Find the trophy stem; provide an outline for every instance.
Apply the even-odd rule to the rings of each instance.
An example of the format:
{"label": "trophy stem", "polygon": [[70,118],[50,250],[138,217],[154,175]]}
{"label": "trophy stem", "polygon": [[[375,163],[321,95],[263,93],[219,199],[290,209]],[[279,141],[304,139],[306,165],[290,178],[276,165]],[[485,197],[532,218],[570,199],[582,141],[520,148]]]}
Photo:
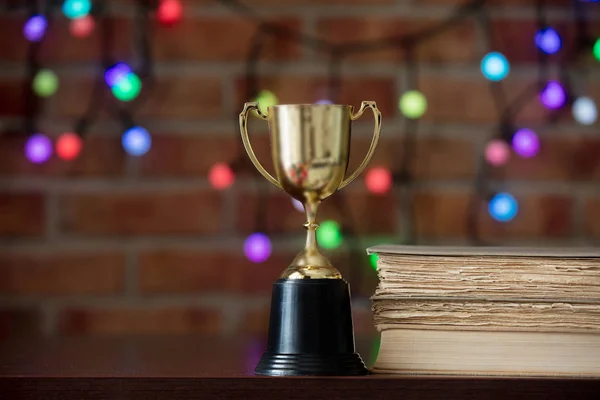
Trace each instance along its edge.
{"label": "trophy stem", "polygon": [[319,253],[318,245],[316,237],[316,231],[319,226],[316,222],[316,217],[320,203],[311,201],[304,204],[306,215],[307,221],[304,225],[307,231],[307,235],[305,249],[306,254],[314,254]]}

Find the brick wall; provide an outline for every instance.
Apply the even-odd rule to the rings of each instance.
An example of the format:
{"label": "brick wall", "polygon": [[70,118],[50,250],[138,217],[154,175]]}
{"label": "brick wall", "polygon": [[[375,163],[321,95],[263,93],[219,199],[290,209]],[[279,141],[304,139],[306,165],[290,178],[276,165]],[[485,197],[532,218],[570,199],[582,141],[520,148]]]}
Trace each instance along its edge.
{"label": "brick wall", "polygon": [[[287,196],[269,187],[257,173],[239,173],[234,186],[223,192],[212,189],[207,180],[207,171],[215,162],[235,160],[242,148],[235,120],[244,101],[244,61],[255,26],[216,3],[208,1],[186,1],[186,19],[171,29],[157,28],[154,34],[157,84],[135,117],[153,134],[153,148],[142,158],[127,157],[120,145],[121,127],[103,111],[86,138],[82,155],[72,163],[54,159],[41,166],[29,164],[23,156],[24,135],[0,135],[0,334],[69,334],[143,332],[265,332],[271,284],[301,246],[303,216],[294,210]],[[353,286],[357,332],[372,330],[368,301],[377,279],[364,254],[364,247],[383,241],[423,243],[468,243],[467,216],[482,151],[498,120],[487,83],[479,73],[479,60],[488,51],[479,25],[471,18],[418,46],[419,86],[430,104],[420,125],[412,171],[417,181],[409,188],[398,187],[384,195],[369,194],[360,179],[337,195],[349,208],[343,215],[333,198],[324,204],[319,217],[335,219],[357,231],[357,239],[339,250],[327,252]],[[518,218],[504,225],[489,218],[483,202],[474,204],[482,237],[491,243],[585,245],[600,243],[600,133],[597,125],[585,128],[574,123],[567,113],[541,132],[542,144],[539,156],[527,160],[516,157],[493,173],[494,183],[510,189],[521,203]],[[254,10],[292,28],[342,42],[373,38],[422,29],[445,18],[459,1],[347,0],[248,1]],[[343,62],[340,101],[357,106],[363,100],[376,100],[384,118],[382,138],[371,165],[397,168],[403,123],[396,106],[399,95],[406,89],[405,68],[400,52],[385,50],[351,57]],[[52,136],[72,128],[73,120],[85,110],[91,91],[99,40],[97,34],[85,40],[70,38],[64,21],[53,26],[42,51],[43,62],[59,74],[60,88],[56,95],[39,104],[40,128]],[[280,38],[269,39],[259,68],[261,87],[276,92],[281,103],[313,102],[322,97],[328,66],[322,55]],[[492,2],[493,49],[502,51],[513,64],[506,88],[511,97],[534,79],[536,55],[531,39],[535,30],[533,1]],[[26,43],[21,34],[23,15],[2,15],[0,25],[0,129],[10,131],[21,117]],[[252,264],[243,257],[242,246],[245,236],[256,229],[257,187],[266,192],[270,211],[264,226],[273,239],[274,253],[265,264]],[[116,1],[114,54],[128,60],[132,53],[131,3]],[[578,87],[600,103],[599,65],[591,58],[582,61],[587,73],[574,72]],[[574,31],[566,1],[553,1],[549,15],[568,45]],[[359,122],[352,143],[352,166],[356,166],[369,145],[371,119]],[[270,168],[266,127],[252,123],[253,143],[260,158]],[[519,123],[535,126],[544,120],[545,110],[532,100],[519,115]],[[589,12],[599,22],[600,7]],[[600,22],[591,27],[600,35]]]}

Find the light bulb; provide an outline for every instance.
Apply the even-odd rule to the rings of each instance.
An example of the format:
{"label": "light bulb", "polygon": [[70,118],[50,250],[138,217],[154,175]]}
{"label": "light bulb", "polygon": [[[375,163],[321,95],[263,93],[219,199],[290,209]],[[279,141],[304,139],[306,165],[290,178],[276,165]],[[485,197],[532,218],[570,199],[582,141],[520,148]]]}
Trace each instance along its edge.
{"label": "light bulb", "polygon": [[577,122],[583,125],[590,125],[596,122],[597,118],[597,108],[595,102],[591,98],[587,97],[578,97],[574,102],[572,108],[572,112],[573,116]]}
{"label": "light bulb", "polygon": [[425,96],[420,92],[415,90],[411,90],[404,93],[401,97],[399,101],[399,108],[402,114],[408,118],[415,119],[419,118],[425,113],[427,106],[427,102]]}
{"label": "light bulb", "polygon": [[140,156],[146,154],[150,150],[151,144],[151,138],[147,130],[139,126],[135,126],[125,131],[122,137],[122,143],[123,147],[127,153],[133,156]]}
{"label": "light bulb", "polygon": [[485,149],[485,156],[486,160],[489,164],[497,167],[503,165],[507,163],[510,157],[510,148],[507,143],[503,140],[497,139],[492,139],[487,145]]}
{"label": "light bulb", "polygon": [[52,71],[48,69],[42,69],[37,72],[34,78],[32,83],[33,89],[36,94],[41,97],[47,97],[51,96],[55,93],[58,88],[58,78],[56,74]]}
{"label": "light bulb", "polygon": [[557,109],[562,107],[566,103],[567,97],[566,91],[560,83],[556,81],[549,81],[546,85],[542,92],[541,92],[539,96],[541,101],[544,106],[550,109]]}
{"label": "light bulb", "polygon": [[510,70],[510,66],[508,61],[504,55],[498,52],[491,52],[484,56],[481,62],[481,70],[483,74],[488,80],[495,81],[499,81],[505,78],[509,74]]}
{"label": "light bulb", "polygon": [[33,163],[39,164],[45,162],[51,157],[53,148],[52,143],[48,137],[42,134],[37,133],[31,136],[27,141],[25,147],[25,153],[27,158]]}
{"label": "light bulb", "polygon": [[23,30],[23,34],[27,40],[33,42],[37,42],[41,40],[44,36],[47,28],[47,19],[42,15],[33,15],[28,19],[24,25]]}
{"label": "light bulb", "polygon": [[331,220],[327,220],[322,222],[316,232],[318,242],[321,247],[328,249],[334,249],[340,246],[343,241],[343,237],[339,226],[336,221]]}
{"label": "light bulb", "polygon": [[67,18],[72,19],[83,17],[89,14],[91,7],[91,0],[65,0],[62,7],[62,11]]}
{"label": "light bulb", "polygon": [[529,158],[534,156],[538,153],[540,145],[539,140],[535,132],[529,129],[519,129],[514,135],[512,139],[512,146],[516,153],[525,158]]}
{"label": "light bulb", "polygon": [[271,251],[271,242],[267,235],[260,233],[253,233],[247,237],[244,243],[244,252],[248,260],[254,263],[261,263],[265,261],[270,257]]}
{"label": "light bulb", "polygon": [[235,175],[234,173],[228,164],[221,162],[215,164],[210,168],[208,176],[209,181],[212,186],[216,189],[220,190],[225,189],[229,187],[234,183],[235,179]]}
{"label": "light bulb", "polygon": [[491,216],[496,220],[502,222],[507,222],[513,219],[517,215],[518,209],[518,204],[516,200],[513,196],[508,193],[501,192],[496,194],[490,201],[488,206],[488,210]]}
{"label": "light bulb", "polygon": [[551,27],[547,27],[536,32],[534,39],[536,46],[543,52],[547,54],[553,54],[559,51],[561,47],[562,43],[561,38],[557,31]]}
{"label": "light bulb", "polygon": [[71,160],[77,157],[80,153],[82,146],[82,141],[80,137],[74,133],[68,132],[60,135],[55,145],[56,149],[56,153],[58,157],[64,160]]}
{"label": "light bulb", "polygon": [[95,26],[95,22],[92,16],[88,15],[82,17],[74,19],[70,22],[69,26],[69,30],[71,34],[75,37],[80,38],[84,38],[89,36],[93,31]]}
{"label": "light bulb", "polygon": [[367,189],[373,193],[378,194],[382,194],[387,193],[390,189],[392,185],[392,175],[389,169],[382,167],[376,167],[370,169],[365,176],[365,182]]}

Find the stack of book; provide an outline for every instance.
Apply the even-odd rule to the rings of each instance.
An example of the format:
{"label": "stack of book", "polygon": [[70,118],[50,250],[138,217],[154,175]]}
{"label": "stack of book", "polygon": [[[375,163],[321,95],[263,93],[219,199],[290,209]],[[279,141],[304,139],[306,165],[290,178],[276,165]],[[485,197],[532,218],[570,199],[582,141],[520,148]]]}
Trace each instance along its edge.
{"label": "stack of book", "polygon": [[556,376],[600,376],[600,249],[537,249],[515,248],[403,246],[381,245],[367,249],[367,254],[377,254],[378,285],[372,299],[374,324],[381,333],[380,351],[372,371],[385,373]]}

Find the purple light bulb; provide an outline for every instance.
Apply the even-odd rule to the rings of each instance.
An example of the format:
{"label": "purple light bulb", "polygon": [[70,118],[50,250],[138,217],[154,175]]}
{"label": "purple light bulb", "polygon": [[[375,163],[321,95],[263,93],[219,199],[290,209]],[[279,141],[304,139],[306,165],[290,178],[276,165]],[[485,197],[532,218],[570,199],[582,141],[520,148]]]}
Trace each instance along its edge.
{"label": "purple light bulb", "polygon": [[44,36],[47,28],[47,21],[45,17],[41,15],[33,15],[28,19],[24,25],[23,29],[23,33],[26,39],[32,42],[37,42],[41,40]]}
{"label": "purple light bulb", "polygon": [[52,154],[53,148],[52,143],[49,138],[44,135],[40,134],[36,134],[31,136],[26,143],[25,149],[26,157],[33,163],[42,163],[48,160]]}
{"label": "purple light bulb", "polygon": [[268,237],[261,233],[256,233],[249,235],[244,244],[244,252],[247,258],[251,261],[255,263],[260,263],[268,259],[270,255],[271,251],[271,243]]}
{"label": "purple light bulb", "polygon": [[122,63],[118,63],[107,69],[104,76],[106,84],[111,88],[116,85],[119,81],[121,79],[128,74],[132,72],[132,69],[127,64],[120,62]]}
{"label": "purple light bulb", "polygon": [[540,99],[543,105],[551,109],[557,109],[563,106],[566,101],[567,95],[564,89],[561,84],[555,81],[550,81],[543,90],[540,94]]}
{"label": "purple light bulb", "polygon": [[514,135],[512,141],[512,145],[516,153],[525,158],[529,158],[534,156],[538,153],[540,145],[539,140],[535,132],[531,130],[527,129],[519,129]]}
{"label": "purple light bulb", "polygon": [[561,47],[562,42],[560,37],[557,31],[550,27],[548,27],[537,32],[535,36],[535,43],[538,48],[547,54],[553,54],[559,51]]}

